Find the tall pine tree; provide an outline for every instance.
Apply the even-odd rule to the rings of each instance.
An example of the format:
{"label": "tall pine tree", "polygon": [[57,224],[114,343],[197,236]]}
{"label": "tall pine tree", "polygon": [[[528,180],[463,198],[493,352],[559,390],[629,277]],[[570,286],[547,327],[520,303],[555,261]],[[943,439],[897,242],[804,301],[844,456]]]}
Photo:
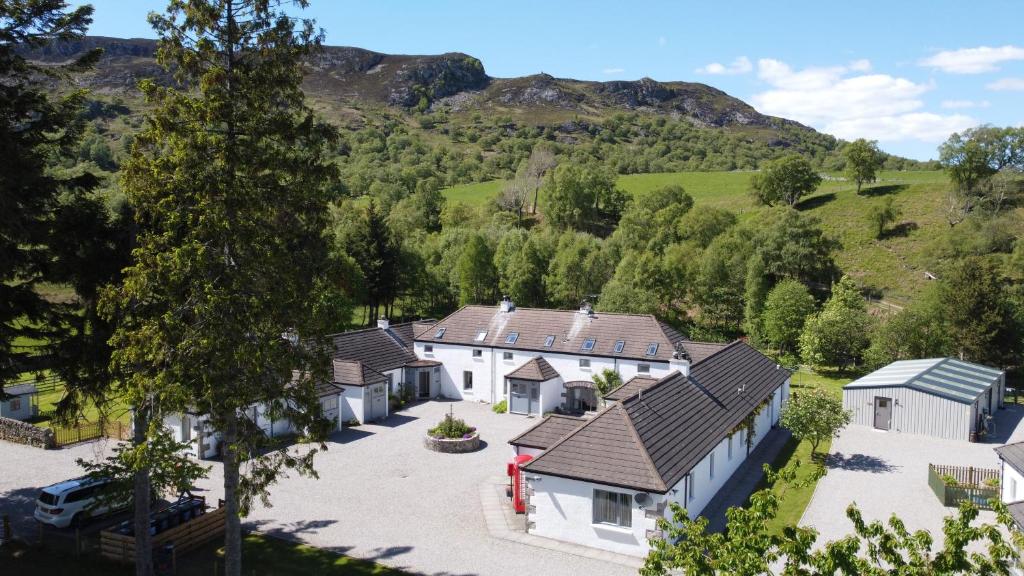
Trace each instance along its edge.
{"label": "tall pine tree", "polygon": [[313,383],[326,375],[325,348],[318,339],[332,327],[323,325],[317,308],[328,283],[328,247],[324,236],[330,183],[338,176],[326,153],[338,138],[335,130],[319,122],[304,101],[302,61],[322,40],[311,21],[293,19],[281,10],[281,3],[264,0],[173,0],[164,15],[152,14],[150,20],[159,37],[157,61],[173,72],[179,89],[144,81],[140,86],[153,108],[123,170],[123,186],[135,211],[140,233],[122,288],[110,294],[108,304],[122,319],[114,336],[114,365],[125,380],[134,404],[147,407],[152,437],[162,414],[192,408],[209,413],[212,426],[222,432],[225,504],[227,515],[225,566],[227,575],[241,574],[241,520],[257,498],[267,504],[267,490],[286,468],[313,475],[313,449],[293,453],[272,445],[248,415],[253,404],[266,405],[270,419],[287,419],[313,439],[325,432],[326,422],[319,417]]}

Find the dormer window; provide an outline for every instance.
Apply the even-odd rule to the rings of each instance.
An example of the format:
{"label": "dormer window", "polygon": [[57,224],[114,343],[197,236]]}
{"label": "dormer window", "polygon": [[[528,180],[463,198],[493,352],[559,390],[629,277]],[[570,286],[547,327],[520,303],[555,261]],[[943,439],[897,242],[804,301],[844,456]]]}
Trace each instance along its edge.
{"label": "dormer window", "polygon": [[486,330],[482,330],[477,332],[477,334],[475,338],[475,341],[480,342],[484,341],[487,335],[487,331]]}
{"label": "dormer window", "polygon": [[597,341],[593,338],[587,338],[583,343],[581,349],[582,352],[591,352],[594,348]]}
{"label": "dormer window", "polygon": [[614,349],[614,353],[618,354],[622,352],[624,348],[625,342],[624,340],[618,340],[615,344]]}
{"label": "dormer window", "polygon": [[515,344],[517,340],[519,335],[518,332],[510,332],[507,336],[505,342],[507,344]]}
{"label": "dormer window", "polygon": [[551,335],[548,335],[545,339],[544,343],[544,347],[546,348],[550,348],[552,346],[555,339],[555,336]]}
{"label": "dormer window", "polygon": [[650,343],[646,350],[646,356],[655,356],[657,353],[659,345],[658,343]]}
{"label": "dormer window", "polygon": [[434,339],[441,339],[445,333],[446,329],[445,327],[442,327],[438,328],[434,335]]}

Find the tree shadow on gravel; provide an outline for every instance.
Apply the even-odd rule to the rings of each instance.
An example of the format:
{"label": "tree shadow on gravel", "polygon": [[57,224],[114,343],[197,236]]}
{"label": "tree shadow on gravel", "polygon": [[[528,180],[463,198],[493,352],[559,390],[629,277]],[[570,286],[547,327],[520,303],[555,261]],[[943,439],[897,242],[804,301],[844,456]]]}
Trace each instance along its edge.
{"label": "tree shadow on gravel", "polygon": [[862,454],[853,454],[848,456],[837,452],[828,456],[825,460],[825,465],[829,468],[861,472],[880,473],[885,473],[894,472],[901,467],[889,464],[887,461],[874,456]]}

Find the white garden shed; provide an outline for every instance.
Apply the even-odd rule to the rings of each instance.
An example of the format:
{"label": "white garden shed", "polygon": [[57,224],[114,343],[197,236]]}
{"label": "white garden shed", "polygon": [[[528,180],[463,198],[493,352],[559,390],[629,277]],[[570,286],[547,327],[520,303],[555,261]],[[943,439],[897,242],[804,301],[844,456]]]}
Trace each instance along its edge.
{"label": "white garden shed", "polygon": [[853,412],[852,423],[878,429],[925,435],[955,440],[974,441],[981,432],[992,431],[992,415],[1002,406],[1005,387],[1005,373],[998,369],[950,358],[897,361],[846,385],[843,390],[843,407]]}

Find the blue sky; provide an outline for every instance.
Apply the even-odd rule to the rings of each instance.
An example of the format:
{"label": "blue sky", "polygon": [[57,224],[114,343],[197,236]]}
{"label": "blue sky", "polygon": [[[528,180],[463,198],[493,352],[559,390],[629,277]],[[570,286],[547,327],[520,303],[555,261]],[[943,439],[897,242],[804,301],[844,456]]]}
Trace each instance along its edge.
{"label": "blue sky", "polygon": [[[1024,2],[1014,0],[908,1],[749,1],[679,2],[634,0],[629,2],[537,1],[369,1],[313,0],[305,13],[326,30],[328,44],[358,46],[382,52],[424,54],[458,51],[479,57],[490,76],[505,77],[545,72],[556,76],[595,80],[650,78],[704,82],[743,99],[762,112],[794,119],[845,139],[875,138],[886,151],[921,159],[936,157],[936,147],[951,133],[977,124],[1024,125]],[[90,34],[126,37],[154,37],[144,17],[151,10],[163,10],[166,3],[158,0],[94,0],[96,11]]]}

